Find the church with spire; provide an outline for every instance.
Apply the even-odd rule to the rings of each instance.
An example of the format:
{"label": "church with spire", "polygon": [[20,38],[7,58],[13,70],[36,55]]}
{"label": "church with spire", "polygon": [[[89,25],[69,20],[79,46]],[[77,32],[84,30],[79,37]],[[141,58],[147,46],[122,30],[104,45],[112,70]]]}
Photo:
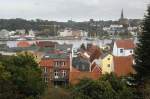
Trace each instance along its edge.
{"label": "church with spire", "polygon": [[124,19],[124,15],[123,10],[122,8],[121,14],[121,18],[119,19]]}
{"label": "church with spire", "polygon": [[121,13],[121,15],[119,20],[119,24],[125,26],[123,27],[127,27],[129,23],[128,19],[124,17],[124,10],[122,8]]}

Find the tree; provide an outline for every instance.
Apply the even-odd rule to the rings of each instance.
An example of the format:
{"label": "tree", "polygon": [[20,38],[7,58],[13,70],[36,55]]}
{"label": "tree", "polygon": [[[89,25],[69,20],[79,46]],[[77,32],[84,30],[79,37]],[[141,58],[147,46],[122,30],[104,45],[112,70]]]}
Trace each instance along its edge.
{"label": "tree", "polygon": [[[1,59],[2,65],[5,66],[5,70],[8,71],[11,77],[9,78],[9,82],[11,82],[7,84],[6,82],[5,86],[11,85],[12,86],[13,86],[11,90],[7,91],[9,92],[13,91],[12,93],[14,94],[10,97],[13,97],[15,99],[23,99],[28,98],[30,99],[31,97],[35,99],[39,99],[39,98],[44,91],[45,85],[45,84],[42,79],[41,74],[42,73],[41,70],[38,65],[35,61],[33,56],[27,53],[23,53],[25,54],[20,54],[16,56],[12,56],[7,58],[8,57],[4,57],[7,59]],[[9,99],[7,98],[1,98],[4,99]],[[8,72],[4,73],[7,74],[7,73]]]}
{"label": "tree", "polygon": [[147,15],[145,15],[145,17],[143,21],[143,25],[142,30],[143,30],[139,37],[139,44],[138,42],[137,47],[135,51],[135,61],[136,63],[135,68],[137,72],[137,74],[139,78],[144,80],[149,79],[150,79],[150,45],[149,47],[150,43],[150,6],[149,6],[147,11]]}
{"label": "tree", "polygon": [[94,81],[89,79],[85,79],[81,80],[81,82],[77,85],[75,87],[73,91],[74,99],[134,99],[134,95],[132,90],[120,79],[115,76],[117,75],[111,74],[105,74],[107,75],[103,75],[99,80]]}
{"label": "tree", "polygon": [[137,72],[137,76],[136,76],[138,81],[140,82],[139,85],[138,91],[141,93],[142,93],[143,96],[141,96],[145,98],[143,99],[149,99],[150,95],[150,45],[149,47],[150,43],[150,6],[148,6],[147,15],[145,15],[145,17],[143,21],[142,33],[140,34],[139,39],[139,44],[138,42],[137,47],[135,51],[135,68]]}
{"label": "tree", "polygon": [[0,63],[0,99],[8,99],[12,97],[10,84],[9,81],[10,77],[10,73],[7,71],[6,70],[4,66]]}

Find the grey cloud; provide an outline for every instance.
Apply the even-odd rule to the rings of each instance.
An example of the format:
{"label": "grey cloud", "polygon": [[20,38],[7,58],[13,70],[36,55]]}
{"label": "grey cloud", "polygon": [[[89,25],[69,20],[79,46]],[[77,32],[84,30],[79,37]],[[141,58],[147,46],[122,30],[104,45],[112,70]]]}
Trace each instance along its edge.
{"label": "grey cloud", "polygon": [[33,18],[40,18],[44,19],[55,20],[63,21],[73,18],[71,19],[80,21],[84,20],[87,20],[91,18],[98,19],[103,19],[107,20],[112,19],[118,19],[120,16],[120,12],[122,8],[124,8],[125,16],[129,18],[142,18],[149,2],[149,0],[104,0],[0,0],[1,1],[0,6],[0,18],[14,18],[18,17],[30,19]]}

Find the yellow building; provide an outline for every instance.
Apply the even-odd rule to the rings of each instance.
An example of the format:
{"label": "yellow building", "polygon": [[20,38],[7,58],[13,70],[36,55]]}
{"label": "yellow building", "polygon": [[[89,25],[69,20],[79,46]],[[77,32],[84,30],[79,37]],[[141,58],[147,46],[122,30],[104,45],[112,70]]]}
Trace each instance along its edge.
{"label": "yellow building", "polygon": [[113,66],[114,68],[113,63],[113,55],[110,54],[106,55],[106,56],[102,58],[101,62],[102,74],[110,73],[114,71],[114,70]]}

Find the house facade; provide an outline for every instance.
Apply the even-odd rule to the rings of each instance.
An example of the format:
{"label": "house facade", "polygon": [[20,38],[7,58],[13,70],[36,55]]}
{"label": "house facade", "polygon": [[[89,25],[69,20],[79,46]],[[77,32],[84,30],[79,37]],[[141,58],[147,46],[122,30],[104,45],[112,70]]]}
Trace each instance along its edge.
{"label": "house facade", "polygon": [[107,55],[102,58],[100,63],[101,63],[102,74],[110,73],[114,71],[113,57],[113,55],[109,54]]}
{"label": "house facade", "polygon": [[49,83],[53,83],[55,85],[60,84],[58,85],[63,84],[67,84],[69,80],[70,63],[70,56],[67,54],[60,54],[56,53],[58,54],[53,54],[45,55],[40,62],[40,67],[41,67],[43,72],[42,75],[45,82]]}
{"label": "house facade", "polygon": [[113,51],[113,55],[116,56],[129,56],[134,54],[134,50],[135,46],[134,42],[131,40],[118,40],[114,42]]}

